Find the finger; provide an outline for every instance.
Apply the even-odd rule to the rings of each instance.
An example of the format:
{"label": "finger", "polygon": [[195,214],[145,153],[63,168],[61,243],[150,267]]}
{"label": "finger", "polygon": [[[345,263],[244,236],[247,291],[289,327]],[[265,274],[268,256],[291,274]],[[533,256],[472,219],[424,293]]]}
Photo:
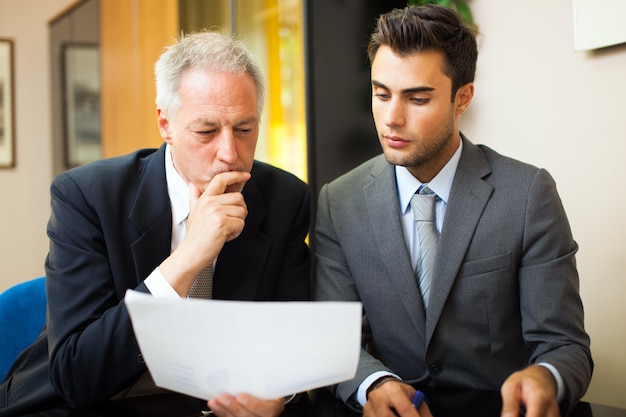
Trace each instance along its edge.
{"label": "finger", "polygon": [[198,200],[202,194],[200,190],[192,183],[190,182],[188,185],[190,192],[190,210],[194,210],[193,209],[197,203]]}
{"label": "finger", "polygon": [[419,411],[419,416],[422,417],[433,417],[431,412],[427,404],[427,403],[424,402],[420,407],[418,411]]}
{"label": "finger", "polygon": [[237,412],[238,404],[237,406],[236,402],[233,397],[226,395],[219,395],[221,396],[212,399],[207,402],[208,405],[215,415],[219,417],[233,417],[238,415]]}
{"label": "finger", "polygon": [[284,399],[264,400],[244,394],[242,394],[234,398],[228,395],[221,395],[209,401],[208,405],[218,417],[256,417],[260,416],[269,417],[277,416],[284,410]]}
{"label": "finger", "polygon": [[558,404],[555,398],[552,398],[542,395],[544,393],[538,392],[534,392],[525,398],[521,398],[521,402],[525,404],[525,416],[530,417],[555,417],[560,415]]}
{"label": "finger", "polygon": [[386,417],[398,416],[407,417],[416,417],[420,415],[413,405],[411,399],[415,393],[415,389],[409,385],[398,381],[391,380],[378,386],[369,393],[368,400],[365,405],[366,413],[363,414],[367,416]]}
{"label": "finger", "polygon": [[235,239],[240,236],[243,231],[244,225],[245,227],[245,222],[242,221],[237,227],[233,227],[231,232],[226,235],[225,242],[229,242]]}
{"label": "finger", "polygon": [[241,394],[236,397],[236,400],[241,406],[255,415],[264,416],[275,416],[281,413],[284,409],[285,403],[284,398],[281,398],[269,400],[265,400],[246,394]]}
{"label": "finger", "polygon": [[240,184],[245,184],[250,178],[250,173],[242,171],[229,171],[227,172],[223,172],[215,175],[208,185],[204,193],[210,195],[218,195],[223,194],[228,191],[230,187]]}
{"label": "finger", "polygon": [[519,397],[519,388],[517,384],[510,383],[506,383],[501,387],[502,406],[502,410],[501,417],[518,417],[520,408],[521,405]]}

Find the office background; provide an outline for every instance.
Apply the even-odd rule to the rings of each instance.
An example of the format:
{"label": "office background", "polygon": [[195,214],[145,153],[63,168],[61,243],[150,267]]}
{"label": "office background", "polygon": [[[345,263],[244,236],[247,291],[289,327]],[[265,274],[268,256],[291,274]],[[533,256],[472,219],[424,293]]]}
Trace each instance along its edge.
{"label": "office background", "polygon": [[[621,239],[626,233],[626,196],[621,183],[626,176],[625,105],[626,89],[626,44],[585,52],[574,51],[573,0],[517,2],[496,0],[469,0],[480,31],[475,99],[462,121],[462,130],[474,142],[487,144],[502,153],[548,169],[555,178],[580,249],[578,257],[582,296],[586,312],[586,326],[592,338],[592,349],[596,363],[595,374],[585,400],[626,408],[626,358],[623,354],[626,343],[624,319],[626,315],[626,251]],[[48,244],[45,230],[49,212],[49,184],[55,170],[51,156],[57,151],[52,140],[52,78],[50,74],[49,25],[51,19],[75,2],[71,0],[0,0],[0,38],[14,39],[15,97],[15,168],[0,169],[0,291],[20,281],[41,275]],[[360,1],[328,1],[340,9]],[[362,132],[364,143],[376,142],[375,134]],[[357,153],[361,146],[356,137],[352,145]],[[329,129],[332,133],[332,126],[315,126],[314,129]],[[346,93],[337,89],[337,99]],[[321,166],[324,154],[316,156]],[[342,65],[339,58],[333,65]]]}

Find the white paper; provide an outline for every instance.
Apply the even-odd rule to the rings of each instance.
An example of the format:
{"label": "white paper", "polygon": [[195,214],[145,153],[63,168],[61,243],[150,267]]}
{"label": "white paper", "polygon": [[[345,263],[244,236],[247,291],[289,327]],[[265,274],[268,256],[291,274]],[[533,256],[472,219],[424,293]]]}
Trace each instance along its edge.
{"label": "white paper", "polygon": [[337,383],[355,377],[360,350],[362,308],[359,302],[256,302],[163,298],[128,290],[125,299],[139,346],[147,366],[157,385],[170,390],[207,400],[223,393],[234,395],[246,393],[265,399],[276,398]]}

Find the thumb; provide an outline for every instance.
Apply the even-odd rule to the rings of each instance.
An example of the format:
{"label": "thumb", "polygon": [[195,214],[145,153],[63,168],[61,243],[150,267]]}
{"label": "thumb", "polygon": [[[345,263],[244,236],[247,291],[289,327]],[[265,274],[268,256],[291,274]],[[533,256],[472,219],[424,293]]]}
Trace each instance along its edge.
{"label": "thumb", "polygon": [[189,186],[190,194],[190,202],[189,200],[190,206],[190,211],[192,211],[197,203],[198,200],[202,194],[201,192],[194,184],[190,182],[188,185]]}

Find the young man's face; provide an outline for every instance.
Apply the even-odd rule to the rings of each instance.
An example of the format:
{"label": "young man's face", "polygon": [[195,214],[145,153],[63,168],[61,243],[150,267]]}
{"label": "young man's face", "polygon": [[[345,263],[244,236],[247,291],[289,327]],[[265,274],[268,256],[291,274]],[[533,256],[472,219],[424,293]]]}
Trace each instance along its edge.
{"label": "young man's face", "polygon": [[[207,72],[199,70],[189,70],[182,76],[180,90],[181,105],[173,119],[168,119],[159,110],[159,129],[165,141],[171,146],[172,160],[176,169],[186,182],[192,182],[202,193],[215,174],[227,171],[251,171],[259,130],[259,119],[256,90],[252,77],[246,73],[240,75],[221,72]],[[240,191],[244,184],[235,184],[226,191]]]}
{"label": "young man's face", "polygon": [[458,148],[460,137],[458,127],[459,117],[467,108],[473,94],[473,84],[469,83],[459,89],[454,101],[452,101],[452,80],[443,73],[444,57],[442,53],[433,51],[421,52],[403,56],[397,55],[387,46],[381,46],[373,59],[371,71],[372,89],[372,111],[379,139],[386,158],[392,164],[406,166],[413,175],[423,182],[429,182],[447,162]]}

